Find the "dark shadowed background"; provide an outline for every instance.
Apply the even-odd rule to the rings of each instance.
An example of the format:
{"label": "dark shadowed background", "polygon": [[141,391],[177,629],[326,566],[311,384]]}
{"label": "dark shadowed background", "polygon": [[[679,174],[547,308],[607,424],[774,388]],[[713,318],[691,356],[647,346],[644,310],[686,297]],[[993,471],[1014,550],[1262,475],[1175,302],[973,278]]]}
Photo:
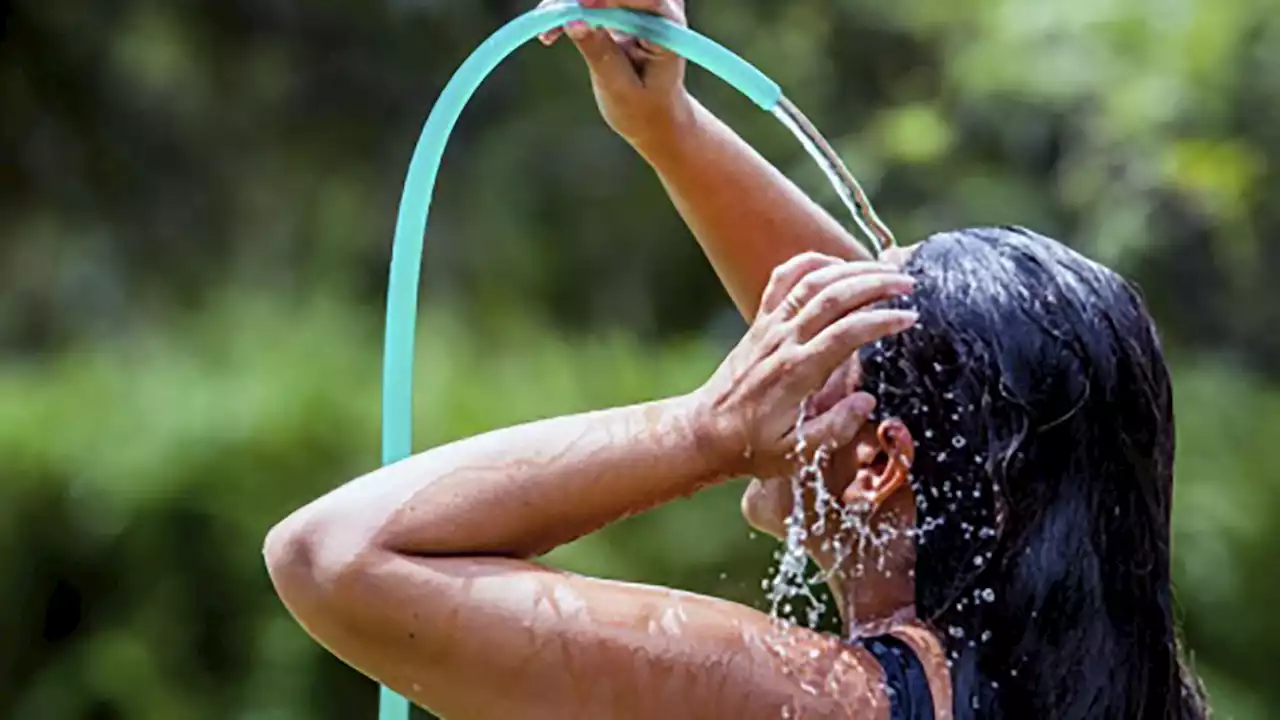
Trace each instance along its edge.
{"label": "dark shadowed background", "polygon": [[[289,509],[378,463],[378,381],[386,268],[402,178],[421,124],[448,76],[482,38],[529,5],[499,0],[116,0],[1,0],[0,21],[0,716],[24,720],[264,720],[373,718],[376,687],[313,645],[272,595],[259,553],[264,532]],[[1220,717],[1280,717],[1280,585],[1274,578],[1280,542],[1280,203],[1280,14],[1270,0],[895,0],[692,0],[693,24],[762,67],[833,140],[902,239],[971,224],[1021,223],[1061,239],[1140,282],[1163,332],[1175,371],[1179,437],[1175,551],[1179,615]],[[687,391],[707,376],[742,326],[651,172],[599,120],[574,50],[526,48],[493,76],[464,115],[446,158],[426,250],[416,403],[419,448],[515,421]],[[758,604],[773,545],[740,523],[733,484],[632,520],[555,553],[552,561],[583,571],[683,587]],[[828,207],[840,207],[802,151],[773,120],[696,70],[692,89]]]}

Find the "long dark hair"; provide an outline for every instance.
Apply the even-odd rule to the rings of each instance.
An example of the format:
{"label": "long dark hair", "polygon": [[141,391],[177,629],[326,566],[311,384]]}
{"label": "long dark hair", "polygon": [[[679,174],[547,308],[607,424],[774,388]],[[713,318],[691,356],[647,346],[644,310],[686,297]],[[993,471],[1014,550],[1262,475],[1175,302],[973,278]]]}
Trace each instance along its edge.
{"label": "long dark hair", "polygon": [[902,418],[918,444],[911,480],[917,503],[916,605],[919,616],[934,626],[944,642],[954,685],[956,718],[1182,720],[1207,717],[1198,681],[1182,664],[1174,623],[1170,560],[1170,520],[1173,480],[1174,433],[1171,383],[1153,324],[1136,290],[1114,273],[1048,238],[1020,228],[981,228],[938,234],[919,245],[906,267],[919,283],[912,297],[893,303],[920,311],[920,326],[861,351],[865,388],[879,398],[879,415]]}

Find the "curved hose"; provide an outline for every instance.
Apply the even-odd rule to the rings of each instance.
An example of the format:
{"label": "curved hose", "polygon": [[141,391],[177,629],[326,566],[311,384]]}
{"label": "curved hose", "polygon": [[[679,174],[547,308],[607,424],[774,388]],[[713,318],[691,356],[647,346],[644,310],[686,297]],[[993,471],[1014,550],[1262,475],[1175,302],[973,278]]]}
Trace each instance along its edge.
{"label": "curved hose", "polygon": [[[544,32],[577,20],[622,31],[666,47],[721,78],[763,109],[776,115],[794,132],[832,180],[863,231],[873,239],[873,251],[892,243],[892,237],[865,201],[865,195],[826,142],[789,102],[785,103],[779,86],[749,63],[717,43],[693,31],[657,17],[625,10],[586,10],[573,3],[536,9],[516,18],[485,40],[464,62],[445,86],[428,118],[414,152],[404,186],[395,232],[388,292],[382,392],[382,462],[388,465],[410,456],[412,440],[412,390],[415,330],[421,258],[430,202],[446,143],[463,109],[480,84],[498,64],[520,46]],[[380,693],[379,720],[409,720],[409,701],[384,686]]]}

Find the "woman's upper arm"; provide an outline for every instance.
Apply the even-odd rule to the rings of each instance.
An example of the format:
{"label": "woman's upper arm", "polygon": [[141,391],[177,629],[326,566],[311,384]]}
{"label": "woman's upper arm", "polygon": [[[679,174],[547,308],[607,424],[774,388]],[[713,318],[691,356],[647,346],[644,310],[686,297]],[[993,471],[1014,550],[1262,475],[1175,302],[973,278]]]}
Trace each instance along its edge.
{"label": "woman's upper arm", "polygon": [[753,609],[716,599],[646,586],[581,577],[527,562],[494,558],[418,558],[387,552],[368,553],[331,588],[331,598],[308,609],[306,599],[289,605],[315,638],[348,663],[445,718],[609,718],[838,718],[886,717],[882,692],[869,690],[879,669],[868,670],[866,656],[835,641],[804,630],[784,630]]}

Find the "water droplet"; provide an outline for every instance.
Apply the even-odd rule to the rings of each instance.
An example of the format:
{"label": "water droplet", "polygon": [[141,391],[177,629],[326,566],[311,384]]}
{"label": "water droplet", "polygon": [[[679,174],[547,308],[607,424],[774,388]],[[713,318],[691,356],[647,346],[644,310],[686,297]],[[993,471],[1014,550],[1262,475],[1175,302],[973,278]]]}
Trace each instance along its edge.
{"label": "water droplet", "polygon": [[951,637],[959,639],[964,637],[964,631],[962,627],[956,626],[950,626],[948,632]]}
{"label": "water droplet", "polygon": [[975,556],[974,561],[975,566],[981,566],[984,564],[984,560],[982,556]]}
{"label": "water droplet", "polygon": [[985,643],[991,639],[992,635],[991,631],[987,630],[982,633],[980,640]]}
{"label": "water droplet", "polygon": [[954,436],[951,442],[953,447],[958,449],[964,447],[966,443],[965,439],[960,436]]}
{"label": "water droplet", "polygon": [[985,602],[990,603],[995,602],[995,594],[993,588],[985,588],[982,592],[982,598]]}

